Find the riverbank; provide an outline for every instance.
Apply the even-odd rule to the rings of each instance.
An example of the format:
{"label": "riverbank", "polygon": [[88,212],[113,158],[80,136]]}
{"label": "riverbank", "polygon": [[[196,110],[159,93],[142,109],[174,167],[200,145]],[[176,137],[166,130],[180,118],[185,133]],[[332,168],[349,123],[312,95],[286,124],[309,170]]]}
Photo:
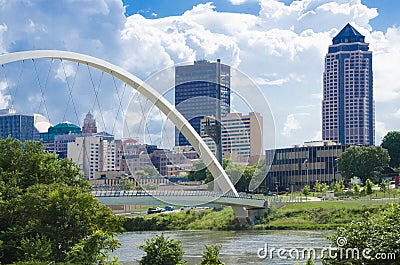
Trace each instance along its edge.
{"label": "riverbank", "polygon": [[179,212],[167,212],[159,214],[154,214],[126,217],[124,223],[124,227],[126,231],[152,231],[181,230],[238,230],[243,229],[235,221],[234,211],[230,208],[225,208],[220,210],[208,209],[198,210],[190,209]]}
{"label": "riverbank", "polygon": [[367,215],[372,215],[379,214],[390,202],[386,200],[349,200],[347,201],[331,201],[292,203],[286,205],[278,209],[271,209],[270,213],[264,218],[261,220],[261,224],[254,225],[254,229],[263,230],[331,230],[350,222],[355,219]]}
{"label": "riverbank", "polygon": [[126,231],[155,231],[178,230],[244,230],[248,229],[265,230],[331,230],[350,222],[354,219],[369,214],[379,214],[386,206],[390,202],[383,200],[351,200],[347,201],[335,201],[313,202],[290,203],[278,209],[272,208],[267,216],[259,220],[259,223],[252,227],[244,227],[236,223],[234,214],[231,208],[225,208],[221,210],[208,209],[200,210],[196,210],[190,209],[180,212],[133,216],[125,218],[124,227]]}

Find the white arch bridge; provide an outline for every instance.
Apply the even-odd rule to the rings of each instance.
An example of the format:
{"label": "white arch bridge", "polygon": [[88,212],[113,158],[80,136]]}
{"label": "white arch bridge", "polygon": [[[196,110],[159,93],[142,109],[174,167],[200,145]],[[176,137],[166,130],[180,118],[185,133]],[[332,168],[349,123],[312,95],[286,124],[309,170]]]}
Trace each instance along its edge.
{"label": "white arch bridge", "polygon": [[[55,50],[31,50],[0,55],[0,65],[20,61],[43,58],[64,60],[87,65],[109,74],[121,80],[144,96],[162,112],[182,133],[197,152],[204,163],[210,171],[214,178],[214,184],[215,190],[222,194],[230,194],[233,196],[228,200],[223,196],[215,200],[216,203],[232,206],[237,217],[248,217],[249,213],[247,207],[253,207],[248,202],[240,197],[233,184],[211,151],[191,125],[176,108],[154,89],[134,75],[123,69],[115,65],[101,59],[82,54],[72,52]],[[123,196],[99,197],[100,202],[105,202],[106,197],[118,204],[130,197]],[[263,207],[265,210],[265,204],[260,201],[259,208]],[[203,199],[197,198],[200,203]]]}
{"label": "white arch bridge", "polygon": [[259,197],[254,197],[247,195],[242,195],[236,196],[232,193],[223,194],[218,192],[206,191],[164,191],[160,190],[148,191],[131,191],[127,190],[115,191],[109,191],[99,190],[91,192],[102,204],[109,205],[143,205],[153,206],[156,205],[170,205],[191,207],[194,206],[213,206],[218,205],[229,206],[233,208],[245,208],[246,210],[245,215],[237,215],[241,212],[235,212],[236,216],[240,221],[253,223],[256,217],[260,217],[264,215],[266,209],[268,209],[271,202]]}

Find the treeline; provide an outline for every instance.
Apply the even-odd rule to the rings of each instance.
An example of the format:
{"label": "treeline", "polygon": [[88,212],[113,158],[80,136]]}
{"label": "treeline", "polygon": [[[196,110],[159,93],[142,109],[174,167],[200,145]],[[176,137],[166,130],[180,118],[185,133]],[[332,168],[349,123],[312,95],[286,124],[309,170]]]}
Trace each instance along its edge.
{"label": "treeline", "polygon": [[100,204],[98,200],[92,196],[90,187],[80,174],[78,166],[67,159],[59,159],[56,154],[47,153],[42,143],[28,141],[24,143],[9,138],[0,140],[0,264],[8,264],[18,262],[22,264],[35,264],[55,262],[60,263],[91,264],[104,263],[108,262],[108,254],[119,247],[119,242],[114,236],[123,231],[122,219],[116,216],[106,207]]}
{"label": "treeline", "polygon": [[[258,162],[257,165],[250,166],[246,166],[238,164],[232,163],[231,159],[223,158],[223,168],[233,183],[235,187],[238,192],[249,192],[249,185],[252,178],[257,178],[261,177],[264,178],[266,173],[266,163],[263,159]],[[203,183],[208,183],[214,180],[213,176],[202,161],[200,160],[194,162],[192,168],[187,175],[189,181],[199,181]]]}

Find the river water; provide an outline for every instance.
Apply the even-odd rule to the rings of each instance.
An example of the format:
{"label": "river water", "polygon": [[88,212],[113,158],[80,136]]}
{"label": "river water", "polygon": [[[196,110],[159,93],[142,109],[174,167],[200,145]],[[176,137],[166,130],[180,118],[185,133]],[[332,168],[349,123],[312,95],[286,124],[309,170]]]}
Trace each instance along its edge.
{"label": "river water", "polygon": [[[298,261],[303,265],[306,259],[302,259],[301,251],[305,248],[310,248],[315,249],[317,256],[321,248],[330,246],[326,236],[332,234],[332,231],[260,231],[197,231],[168,231],[164,232],[165,236],[181,241],[185,252],[184,259],[191,265],[200,263],[202,254],[205,249],[204,245],[222,244],[220,255],[221,260],[228,265],[240,265],[244,264],[253,265],[265,264],[284,265],[294,265]],[[119,260],[124,264],[137,264],[137,262],[145,253],[136,248],[146,240],[156,235],[160,235],[162,232],[149,231],[144,232],[126,232],[119,236],[121,247],[113,254],[119,256]],[[264,249],[266,245],[268,250],[266,259],[259,258],[257,253],[260,249]],[[283,256],[289,256],[288,252],[295,259],[284,259]],[[279,255],[278,249],[283,249],[282,255]],[[322,264],[316,260],[315,264]],[[265,252],[260,252],[261,256]]]}

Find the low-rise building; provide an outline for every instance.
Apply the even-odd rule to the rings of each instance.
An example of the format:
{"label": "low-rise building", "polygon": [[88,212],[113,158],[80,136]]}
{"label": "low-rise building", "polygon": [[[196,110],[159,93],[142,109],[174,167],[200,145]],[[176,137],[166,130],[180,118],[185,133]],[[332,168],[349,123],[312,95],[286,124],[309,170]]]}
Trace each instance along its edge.
{"label": "low-rise building", "polygon": [[271,191],[283,191],[300,190],[306,185],[313,186],[317,180],[322,183],[329,183],[343,179],[340,173],[337,169],[337,159],[344,151],[348,146],[329,141],[316,141],[314,142],[307,142],[302,146],[294,146],[289,148],[285,148],[266,150],[266,164],[271,166],[265,181],[267,189]]}

